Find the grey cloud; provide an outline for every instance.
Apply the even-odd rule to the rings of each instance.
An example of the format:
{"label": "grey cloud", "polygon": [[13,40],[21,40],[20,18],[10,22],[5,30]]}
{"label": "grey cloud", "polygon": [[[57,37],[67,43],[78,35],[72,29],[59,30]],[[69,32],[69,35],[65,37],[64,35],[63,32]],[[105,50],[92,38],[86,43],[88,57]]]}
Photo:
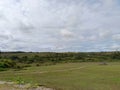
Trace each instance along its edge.
{"label": "grey cloud", "polygon": [[21,32],[29,34],[30,33],[35,29],[33,25],[29,23],[25,23],[21,21],[19,21],[18,24],[18,30],[23,31]]}
{"label": "grey cloud", "polygon": [[0,35],[0,40],[8,40],[9,38],[9,36],[5,35]]}
{"label": "grey cloud", "polygon": [[[113,47],[109,44],[114,43],[118,45],[120,44],[116,41],[118,41],[119,37],[120,20],[119,16],[120,16],[119,8],[117,7],[120,5],[116,5],[116,0],[33,0],[15,0],[9,1],[11,0],[6,0],[2,1],[2,0],[0,2],[0,10],[1,14],[2,12],[4,13],[0,15],[0,19],[2,19],[2,21],[0,21],[0,39],[5,41],[2,41],[0,47],[6,50],[26,50],[30,51],[31,50],[35,51],[39,50],[46,51],[70,51],[68,50],[77,51],[89,51],[93,49],[93,51],[100,50],[109,50],[105,47],[108,47],[106,46]],[[2,47],[6,45],[6,49],[5,48]],[[6,20],[4,19],[2,18],[6,18]],[[12,42],[12,47],[11,45]]]}
{"label": "grey cloud", "polygon": [[117,34],[112,35],[112,39],[115,40],[119,41],[120,39],[120,34],[119,33]]}

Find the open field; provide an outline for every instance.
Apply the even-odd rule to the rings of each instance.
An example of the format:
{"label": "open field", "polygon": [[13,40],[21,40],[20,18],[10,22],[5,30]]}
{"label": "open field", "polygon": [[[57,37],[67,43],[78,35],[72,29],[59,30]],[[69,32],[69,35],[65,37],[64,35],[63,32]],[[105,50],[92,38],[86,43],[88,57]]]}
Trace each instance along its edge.
{"label": "open field", "polygon": [[[5,81],[15,81],[15,82],[19,80],[23,81],[27,83],[30,83],[34,85],[44,86],[54,88],[57,90],[119,90],[120,88],[120,63],[118,62],[111,62],[113,63],[108,63],[108,65],[99,65],[99,63],[72,63],[60,64],[48,66],[30,67],[26,68],[23,70],[17,71],[11,70],[0,72],[0,80]],[[1,88],[0,90],[2,90]]]}

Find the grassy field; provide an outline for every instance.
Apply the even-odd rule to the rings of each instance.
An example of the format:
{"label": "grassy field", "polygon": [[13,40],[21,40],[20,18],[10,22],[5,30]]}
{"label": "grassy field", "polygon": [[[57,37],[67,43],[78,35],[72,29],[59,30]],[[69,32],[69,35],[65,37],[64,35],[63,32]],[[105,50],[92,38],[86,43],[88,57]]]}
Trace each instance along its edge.
{"label": "grassy field", "polygon": [[[120,90],[120,64],[119,62],[116,62],[112,63],[108,63],[108,65],[99,65],[99,63],[72,63],[60,64],[48,66],[43,66],[35,67],[37,66],[25,68],[26,69],[18,71],[12,70],[11,70],[0,72],[0,80],[3,81],[7,81],[11,80],[12,81],[16,81],[20,80],[25,82],[27,83],[31,83],[34,85],[39,85],[54,88],[57,90]],[[0,90],[2,90],[1,88]]]}

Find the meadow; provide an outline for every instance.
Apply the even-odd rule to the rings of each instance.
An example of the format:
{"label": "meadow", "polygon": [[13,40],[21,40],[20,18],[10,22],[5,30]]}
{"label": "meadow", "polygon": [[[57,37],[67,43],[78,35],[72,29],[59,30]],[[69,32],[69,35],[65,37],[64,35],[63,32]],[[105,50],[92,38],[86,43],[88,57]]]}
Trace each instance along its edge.
{"label": "meadow", "polygon": [[[54,65],[42,66],[36,66],[34,65],[30,67],[25,67],[24,69],[20,70],[11,69],[6,71],[1,71],[0,74],[0,80],[3,81],[14,81],[14,82],[22,80],[21,81],[24,83],[30,83],[33,85],[43,86],[52,88],[56,90],[120,90],[120,62],[108,62],[107,65],[101,65],[101,63],[99,62],[82,62],[80,63],[59,63]],[[2,90],[1,87],[0,90]]]}

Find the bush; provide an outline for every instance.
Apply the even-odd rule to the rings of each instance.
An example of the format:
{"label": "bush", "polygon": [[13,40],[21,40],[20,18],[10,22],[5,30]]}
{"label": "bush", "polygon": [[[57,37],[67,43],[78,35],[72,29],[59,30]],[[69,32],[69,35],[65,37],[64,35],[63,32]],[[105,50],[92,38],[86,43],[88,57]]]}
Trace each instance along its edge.
{"label": "bush", "polygon": [[3,59],[5,60],[1,60],[0,64],[0,68],[11,68],[15,67],[16,63],[13,61],[9,59]]}
{"label": "bush", "polygon": [[6,71],[8,69],[4,68],[0,68],[0,71]]}
{"label": "bush", "polygon": [[41,66],[39,65],[41,64],[36,64],[37,67]]}

